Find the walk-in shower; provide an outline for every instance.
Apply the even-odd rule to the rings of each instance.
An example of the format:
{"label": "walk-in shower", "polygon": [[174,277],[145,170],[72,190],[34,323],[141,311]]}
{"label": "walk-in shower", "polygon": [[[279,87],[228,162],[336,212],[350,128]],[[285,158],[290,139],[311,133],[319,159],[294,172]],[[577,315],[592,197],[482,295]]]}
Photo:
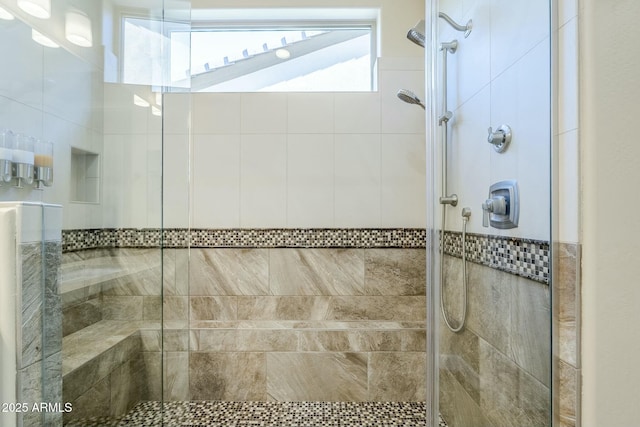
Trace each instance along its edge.
{"label": "walk-in shower", "polygon": [[[550,108],[550,5],[548,1],[519,1],[496,7],[481,1],[472,6],[456,2],[446,4],[457,12],[455,21],[432,5],[428,15],[441,17],[447,24],[427,31],[427,61],[429,65],[426,109],[429,122],[427,135],[429,174],[429,252],[428,321],[439,325],[428,347],[438,350],[430,355],[428,372],[433,372],[427,401],[430,423],[435,423],[439,413],[450,427],[469,427],[483,425],[551,426],[551,354],[550,253],[550,151],[551,143]],[[487,144],[487,129],[506,122],[515,130],[508,150],[494,150],[494,144]],[[538,34],[510,34],[500,26],[489,25],[500,16],[513,16],[524,7],[528,11],[517,19]],[[506,183],[519,193],[519,215],[517,226],[503,227],[500,221],[517,212],[515,204],[506,208],[506,201],[516,203]],[[491,132],[490,141],[504,146],[505,132]],[[452,41],[450,27],[469,36]],[[456,24],[471,16],[474,22],[464,26]],[[489,211],[494,200],[505,205],[495,206],[496,215]],[[518,39],[516,52],[511,49],[514,36]],[[518,93],[518,102],[509,96]]]}
{"label": "walk-in shower", "polygon": [[[158,427],[262,425],[268,427],[340,425],[358,427],[434,427],[440,411],[450,427],[489,425],[542,426],[549,411],[548,325],[550,268],[548,236],[544,231],[547,164],[543,88],[548,86],[548,56],[540,0],[506,2],[448,2],[445,15],[434,2],[408,0],[398,9],[373,0],[337,2],[314,0],[297,9],[291,1],[269,0],[256,9],[232,0],[37,1],[51,6],[49,19],[37,18],[11,0],[0,0],[12,20],[0,19],[0,51],[7,60],[0,70],[0,128],[53,143],[54,182],[41,188],[17,180],[5,158],[0,192],[2,298],[14,322],[2,322],[1,333],[12,332],[14,351],[0,354],[3,378],[15,378],[1,387],[2,402],[29,402],[27,412],[0,413],[2,427],[116,426]],[[231,54],[217,55],[194,42],[203,32],[237,32],[249,22],[253,45],[228,43]],[[376,88],[317,87],[304,92],[298,84],[332,72],[344,73],[331,83],[349,83],[354,67],[372,77]],[[506,182],[518,189],[520,206],[517,228],[496,228],[499,205],[491,213],[488,201],[511,198]],[[261,92],[213,92],[225,86],[203,84],[221,69],[238,84],[263,77]],[[514,129],[509,148],[500,154],[487,141],[487,128],[504,124]],[[521,22],[515,35],[496,25],[509,11]],[[294,28],[295,38],[266,39],[266,28]],[[66,35],[79,24],[89,45]],[[34,29],[60,47],[52,48],[33,39]],[[292,75],[273,71],[285,62],[297,70]],[[288,59],[275,56],[280,48],[290,49]],[[505,145],[499,129],[490,141]],[[191,77],[202,68],[196,85]]]}

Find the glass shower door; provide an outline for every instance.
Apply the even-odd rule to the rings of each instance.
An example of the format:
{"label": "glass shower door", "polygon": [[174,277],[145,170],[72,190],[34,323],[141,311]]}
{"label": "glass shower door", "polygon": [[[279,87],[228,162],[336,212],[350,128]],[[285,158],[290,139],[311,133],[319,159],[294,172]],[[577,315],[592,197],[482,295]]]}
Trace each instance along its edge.
{"label": "glass shower door", "polygon": [[[439,328],[434,333],[436,382],[432,393],[444,421],[451,427],[506,426],[551,426],[551,364],[550,243],[551,239],[550,190],[551,162],[550,5],[548,0],[504,2],[479,1],[470,6],[459,0],[442,0],[434,12],[445,12],[458,22],[473,20],[473,30],[467,38],[439,19],[433,17],[435,42],[433,50],[435,83],[433,93],[436,100],[432,123],[434,145],[430,162],[434,169],[431,204],[433,235],[431,247],[431,313]],[[515,202],[512,193],[489,194],[492,185],[511,180],[519,193],[519,215],[517,227],[506,227],[496,221],[502,218],[499,206],[491,213],[491,203]],[[487,127],[495,129],[506,124],[513,130],[513,137],[507,149],[501,152],[487,142]],[[442,179],[446,180],[447,192],[457,194],[459,204],[442,207],[439,201]],[[445,77],[440,43],[457,40],[457,50],[446,55],[449,65]],[[447,106],[453,117],[447,122],[438,123],[445,81],[447,85]],[[442,157],[446,155],[446,173],[441,179]],[[510,205],[505,214],[514,213],[516,205]]]}

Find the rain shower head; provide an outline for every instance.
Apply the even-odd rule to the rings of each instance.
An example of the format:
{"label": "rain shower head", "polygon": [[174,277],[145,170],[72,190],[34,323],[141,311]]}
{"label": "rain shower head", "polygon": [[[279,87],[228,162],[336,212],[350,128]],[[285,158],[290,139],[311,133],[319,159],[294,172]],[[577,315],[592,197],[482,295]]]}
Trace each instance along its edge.
{"label": "rain shower head", "polygon": [[401,100],[407,103],[412,104],[416,104],[420,106],[424,109],[426,109],[425,105],[421,102],[421,101],[414,93],[410,91],[405,89],[402,89],[397,92],[397,97]]}
{"label": "rain shower head", "polygon": [[425,47],[425,21],[421,20],[413,27],[409,30],[407,34],[407,38],[416,44],[422,47]]}

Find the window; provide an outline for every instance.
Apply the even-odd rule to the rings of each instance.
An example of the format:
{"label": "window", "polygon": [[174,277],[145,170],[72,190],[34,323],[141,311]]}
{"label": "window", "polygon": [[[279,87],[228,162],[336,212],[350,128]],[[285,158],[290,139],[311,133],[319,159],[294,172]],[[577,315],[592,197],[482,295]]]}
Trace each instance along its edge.
{"label": "window", "polygon": [[293,20],[280,22],[269,20],[259,22],[255,20],[242,24],[226,21],[219,23],[193,22],[191,26],[149,20],[143,18],[123,17],[123,63],[122,76],[125,83],[188,87],[194,92],[369,91],[374,90],[373,70],[376,57],[375,20],[359,20],[346,23],[342,20],[307,21],[303,24],[292,24]]}
{"label": "window", "polygon": [[264,29],[248,28],[244,29],[191,31],[191,86],[193,91],[219,92],[274,91],[372,91],[371,27],[330,27],[320,28],[309,27],[293,29],[278,28]]}

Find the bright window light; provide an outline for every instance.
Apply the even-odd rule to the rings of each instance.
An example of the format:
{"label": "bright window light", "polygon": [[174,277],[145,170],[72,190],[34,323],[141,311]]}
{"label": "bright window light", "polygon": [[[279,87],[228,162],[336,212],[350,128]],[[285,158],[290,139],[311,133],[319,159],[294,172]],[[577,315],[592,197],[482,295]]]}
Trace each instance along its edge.
{"label": "bright window light", "polygon": [[126,17],[123,21],[123,79],[124,83],[155,85],[188,88],[193,92],[330,91],[374,91],[373,67],[376,57],[374,25],[372,21],[355,22],[347,26],[339,22],[324,21],[306,26],[293,26],[289,23],[248,26],[226,25],[181,25],[140,18]]}

